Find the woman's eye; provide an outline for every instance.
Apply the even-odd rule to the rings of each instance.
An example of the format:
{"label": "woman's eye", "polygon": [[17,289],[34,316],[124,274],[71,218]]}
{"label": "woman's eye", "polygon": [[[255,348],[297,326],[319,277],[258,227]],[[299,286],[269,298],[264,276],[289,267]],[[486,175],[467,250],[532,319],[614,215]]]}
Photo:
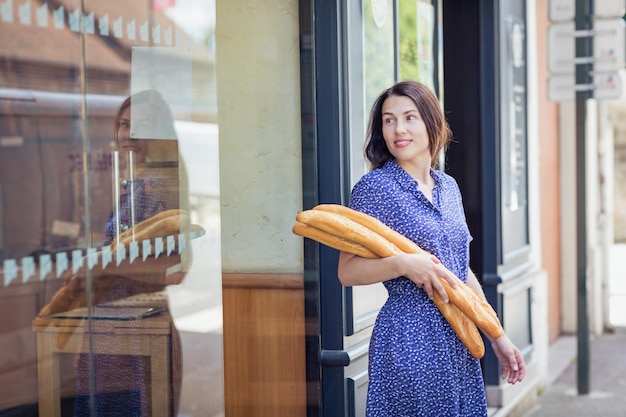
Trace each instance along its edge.
{"label": "woman's eye", "polygon": [[394,119],[390,118],[386,118],[388,119],[384,119],[384,124],[387,125],[392,125],[394,123]]}

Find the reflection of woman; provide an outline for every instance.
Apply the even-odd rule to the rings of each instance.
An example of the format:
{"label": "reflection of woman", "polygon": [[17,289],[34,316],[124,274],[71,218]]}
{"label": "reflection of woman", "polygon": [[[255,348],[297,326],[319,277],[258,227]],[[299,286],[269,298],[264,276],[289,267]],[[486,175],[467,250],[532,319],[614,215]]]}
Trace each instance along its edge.
{"label": "reflection of woman", "polygon": [[[158,92],[147,90],[126,99],[122,104],[118,113],[115,135],[117,149],[120,155],[121,163],[126,165],[124,178],[118,178],[122,190],[119,203],[119,218],[116,218],[116,212],[112,213],[105,229],[105,244],[111,243],[115,236],[118,223],[122,232],[132,226],[132,222],[137,223],[167,209],[176,208],[187,208],[185,204],[181,207],[180,202],[187,199],[179,197],[186,192],[186,187],[180,187],[186,183],[183,170],[179,170],[178,144],[171,111]],[[132,179],[128,177],[131,168],[129,158],[132,153],[134,161],[133,168],[135,172]],[[183,174],[183,181],[179,181],[179,171]],[[131,105],[133,125],[131,130]],[[132,187],[133,193],[129,194]]]}
{"label": "reflection of woman", "polygon": [[[117,235],[162,211],[178,208],[186,208],[186,177],[178,152],[178,145],[170,108],[157,91],[143,91],[126,99],[120,107],[116,121],[115,142],[119,157],[119,173],[119,177],[113,179],[119,183],[119,198],[105,228],[103,245],[115,242]],[[136,416],[141,417],[150,415],[150,358],[142,356],[93,355],[93,367],[90,371],[88,355],[84,354],[78,359],[78,393],[75,404],[75,416],[90,416],[89,394],[93,388],[95,416]],[[165,285],[162,279],[166,271],[156,272],[153,283],[146,279],[136,280],[126,276],[115,276],[114,281],[99,295],[98,304],[146,293],[155,293],[163,290]],[[173,396],[173,407],[176,411],[180,382],[180,343],[179,336],[172,321],[172,378],[170,391]],[[142,263],[137,262],[136,269],[141,273]],[[89,383],[92,377],[94,384]]]}

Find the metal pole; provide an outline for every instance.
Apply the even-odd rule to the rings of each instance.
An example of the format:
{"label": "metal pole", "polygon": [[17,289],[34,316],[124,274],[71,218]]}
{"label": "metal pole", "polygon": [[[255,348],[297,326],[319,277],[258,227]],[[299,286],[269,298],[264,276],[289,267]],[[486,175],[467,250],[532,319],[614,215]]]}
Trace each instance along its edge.
{"label": "metal pole", "polygon": [[[586,137],[587,99],[592,97],[592,90],[578,90],[576,94],[576,140],[577,224],[577,352],[577,389],[579,395],[589,394],[590,389],[590,343],[587,295],[587,264],[586,209]],[[592,30],[593,0],[576,0],[576,30]],[[576,37],[576,58],[593,57],[593,36]],[[576,85],[588,85],[593,83],[592,73],[593,69],[593,63],[576,64]]]}
{"label": "metal pole", "polygon": [[115,150],[113,153],[113,177],[112,181],[113,187],[113,199],[114,211],[115,233],[115,242],[119,244],[119,238],[121,231],[120,204],[120,180],[119,157],[119,151]]}

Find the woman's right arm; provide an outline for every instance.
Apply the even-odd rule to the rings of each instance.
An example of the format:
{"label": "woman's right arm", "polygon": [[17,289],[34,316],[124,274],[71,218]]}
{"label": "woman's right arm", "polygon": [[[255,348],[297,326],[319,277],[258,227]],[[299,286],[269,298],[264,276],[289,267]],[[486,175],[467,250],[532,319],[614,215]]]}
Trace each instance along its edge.
{"label": "woman's right arm", "polygon": [[434,262],[435,258],[428,254],[404,254],[376,259],[367,259],[341,251],[338,266],[338,277],[343,286],[365,285],[382,282],[402,276],[407,278],[426,291],[431,300],[435,291],[439,292],[444,301],[448,302],[449,298],[438,277],[444,277],[454,287],[456,286],[454,278],[450,276],[448,271],[440,263]]}

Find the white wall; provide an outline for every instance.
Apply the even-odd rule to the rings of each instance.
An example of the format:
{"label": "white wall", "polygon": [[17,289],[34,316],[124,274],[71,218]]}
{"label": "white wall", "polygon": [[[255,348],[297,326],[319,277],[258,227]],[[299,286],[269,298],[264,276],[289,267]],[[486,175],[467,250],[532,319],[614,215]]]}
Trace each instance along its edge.
{"label": "white wall", "polygon": [[301,157],[299,34],[298,1],[273,0],[261,2],[254,0],[217,0],[217,45],[218,119],[220,134],[220,178],[222,234],[222,272],[273,272],[290,273],[302,271],[302,239],[292,234],[291,228],[302,205]]}

